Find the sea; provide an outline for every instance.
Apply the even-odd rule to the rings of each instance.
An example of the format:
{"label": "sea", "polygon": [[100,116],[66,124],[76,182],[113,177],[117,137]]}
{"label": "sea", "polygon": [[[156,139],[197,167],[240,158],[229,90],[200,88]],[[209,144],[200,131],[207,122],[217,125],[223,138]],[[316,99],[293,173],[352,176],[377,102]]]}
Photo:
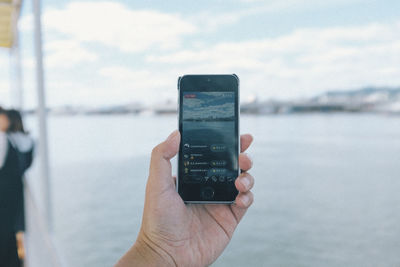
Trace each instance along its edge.
{"label": "sea", "polygon": [[[248,151],[255,164],[250,172],[256,180],[253,192],[256,199],[237,229],[230,243],[219,258],[212,266],[221,267],[244,266],[349,266],[353,267],[400,266],[400,116],[365,114],[310,114],[306,115],[241,116],[240,133],[252,133],[255,141]],[[112,266],[135,241],[140,227],[151,149],[177,128],[177,115],[144,115],[49,116],[48,127],[51,187],[54,234],[63,257],[69,266],[78,267]],[[29,183],[40,187],[41,182],[37,173],[38,158],[35,165],[27,176]],[[37,137],[37,122],[35,117],[29,117],[27,121],[33,135]]]}

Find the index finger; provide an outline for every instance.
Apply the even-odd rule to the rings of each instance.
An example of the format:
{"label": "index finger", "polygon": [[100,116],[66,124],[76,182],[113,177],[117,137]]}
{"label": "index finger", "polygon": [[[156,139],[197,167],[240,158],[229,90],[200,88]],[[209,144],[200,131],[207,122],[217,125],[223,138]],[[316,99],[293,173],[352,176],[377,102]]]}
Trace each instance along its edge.
{"label": "index finger", "polygon": [[240,136],[240,140],[241,152],[242,152],[246,151],[251,144],[253,140],[253,138],[251,134],[244,134]]}

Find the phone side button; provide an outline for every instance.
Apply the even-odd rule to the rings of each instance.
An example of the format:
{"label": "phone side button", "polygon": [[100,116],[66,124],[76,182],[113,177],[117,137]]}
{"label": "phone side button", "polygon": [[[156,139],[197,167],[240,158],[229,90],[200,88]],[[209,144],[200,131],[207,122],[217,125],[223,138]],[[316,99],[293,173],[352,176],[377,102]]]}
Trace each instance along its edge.
{"label": "phone side button", "polygon": [[201,191],[201,195],[202,199],[207,200],[211,200],[214,196],[214,189],[210,187],[203,187]]}

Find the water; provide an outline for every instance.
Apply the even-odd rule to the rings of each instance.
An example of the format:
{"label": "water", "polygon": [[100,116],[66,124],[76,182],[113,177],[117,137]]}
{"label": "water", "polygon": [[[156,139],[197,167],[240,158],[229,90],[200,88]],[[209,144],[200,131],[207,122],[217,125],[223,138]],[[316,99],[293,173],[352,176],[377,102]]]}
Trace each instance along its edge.
{"label": "water", "polygon": [[[400,266],[400,117],[368,115],[300,115],[296,116],[252,117],[243,115],[241,122],[241,132],[251,132],[255,137],[255,141],[249,152],[253,156],[254,167],[251,172],[256,179],[255,202],[239,226],[231,243],[213,266]],[[151,148],[166,137],[176,126],[176,116],[106,116],[78,117],[51,117],[49,122],[50,152],[52,163],[55,233],[70,266],[111,266],[129,247],[135,240],[140,224]]]}

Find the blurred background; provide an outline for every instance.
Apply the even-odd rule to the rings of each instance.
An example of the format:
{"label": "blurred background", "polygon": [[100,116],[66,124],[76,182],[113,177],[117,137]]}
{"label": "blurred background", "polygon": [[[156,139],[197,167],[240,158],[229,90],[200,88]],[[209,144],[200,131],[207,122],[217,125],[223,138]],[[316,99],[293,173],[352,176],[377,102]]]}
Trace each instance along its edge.
{"label": "blurred background", "polygon": [[[111,266],[133,243],[139,230],[151,149],[177,127],[176,106],[178,76],[191,73],[236,73],[241,79],[241,133],[253,133],[255,141],[249,152],[255,162],[252,174],[256,179],[255,202],[240,225],[231,243],[213,266],[400,266],[400,1],[316,0],[151,1],[89,1],[43,0],[41,4],[44,74],[52,219],[52,236],[63,266]],[[21,74],[16,71],[13,52],[4,48],[0,49],[0,107],[22,106],[26,123],[33,136],[39,137],[36,65],[34,39],[33,1],[23,1],[18,25]],[[44,193],[39,164],[42,153],[38,157],[26,178],[34,195],[39,199]],[[14,88],[21,84],[23,94]]]}

